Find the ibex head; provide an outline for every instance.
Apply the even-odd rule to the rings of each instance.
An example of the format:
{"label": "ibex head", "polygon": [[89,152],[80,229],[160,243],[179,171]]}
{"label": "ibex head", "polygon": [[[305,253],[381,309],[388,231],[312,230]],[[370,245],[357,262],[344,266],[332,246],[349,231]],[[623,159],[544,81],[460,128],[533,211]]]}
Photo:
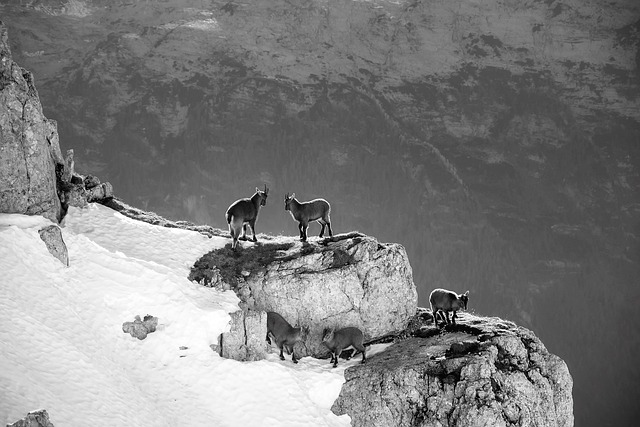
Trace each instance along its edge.
{"label": "ibex head", "polygon": [[290,195],[289,194],[288,192],[285,196],[284,200],[285,204],[285,210],[288,211],[290,210],[290,206],[291,202],[295,197],[295,193],[294,193]]}
{"label": "ibex head", "polygon": [[258,189],[256,186],[256,193],[260,198],[260,206],[265,206],[266,204],[267,199],[269,190],[265,183],[264,190],[265,191]]}

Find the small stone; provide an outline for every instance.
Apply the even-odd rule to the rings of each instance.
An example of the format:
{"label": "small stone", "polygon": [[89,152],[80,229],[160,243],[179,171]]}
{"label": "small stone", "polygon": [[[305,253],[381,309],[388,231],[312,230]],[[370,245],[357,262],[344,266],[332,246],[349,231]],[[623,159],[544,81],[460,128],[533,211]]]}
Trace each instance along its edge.
{"label": "small stone", "polygon": [[92,175],[86,175],[84,179],[84,185],[87,190],[91,189],[99,185],[100,185],[100,180],[96,177]]}
{"label": "small stone", "polygon": [[61,261],[65,266],[69,266],[69,260],[67,247],[63,239],[61,229],[56,225],[51,225],[39,230],[39,235],[44,242],[48,250],[53,256]]}
{"label": "small stone", "polygon": [[12,424],[8,424],[7,427],[54,427],[54,425],[50,422],[48,414],[46,410],[37,410],[39,411],[29,412],[25,418],[16,422]]}

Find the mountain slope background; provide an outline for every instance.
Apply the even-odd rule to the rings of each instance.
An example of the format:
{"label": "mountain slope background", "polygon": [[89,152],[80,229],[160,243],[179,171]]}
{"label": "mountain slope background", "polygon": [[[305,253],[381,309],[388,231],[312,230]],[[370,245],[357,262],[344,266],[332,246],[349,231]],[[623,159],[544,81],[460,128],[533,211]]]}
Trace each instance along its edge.
{"label": "mountain slope background", "polygon": [[323,196],[331,202],[334,232],[356,230],[406,246],[423,307],[435,286],[471,292],[470,306],[479,312],[509,318],[534,330],[552,351],[566,360],[573,375],[576,425],[628,425],[640,414],[637,406],[640,371],[635,362],[640,346],[640,316],[635,303],[639,302],[640,162],[640,7],[633,1],[411,1],[407,2],[301,1],[222,2],[202,0],[128,1],[6,1],[0,5],[0,18],[7,24],[14,60],[34,73],[46,117],[57,120],[62,149],[75,149],[76,169],[112,182],[117,195],[129,203],[174,219],[185,219],[226,229],[224,213],[229,204],[266,183],[273,191],[258,223],[258,232],[296,235],[297,227],[283,208],[282,196],[295,191],[300,201]]}

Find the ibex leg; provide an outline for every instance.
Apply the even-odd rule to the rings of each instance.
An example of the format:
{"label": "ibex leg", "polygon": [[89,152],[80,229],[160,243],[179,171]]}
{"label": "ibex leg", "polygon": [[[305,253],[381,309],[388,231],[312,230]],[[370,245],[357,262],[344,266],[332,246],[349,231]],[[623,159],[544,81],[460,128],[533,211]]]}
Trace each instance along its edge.
{"label": "ibex leg", "polygon": [[253,238],[253,242],[257,242],[256,234],[256,230],[255,227],[256,221],[254,220],[255,221],[251,221],[249,224],[251,227]]}
{"label": "ibex leg", "polygon": [[247,228],[247,224],[243,224],[242,227],[242,232],[243,230],[242,236],[239,237],[240,240],[247,240],[246,236]]}

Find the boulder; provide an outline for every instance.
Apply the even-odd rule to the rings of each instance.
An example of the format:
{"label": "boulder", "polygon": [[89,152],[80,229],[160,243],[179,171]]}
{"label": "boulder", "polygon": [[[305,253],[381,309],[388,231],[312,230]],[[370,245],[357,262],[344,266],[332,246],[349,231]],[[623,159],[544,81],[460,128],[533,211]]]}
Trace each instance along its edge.
{"label": "boulder", "polygon": [[332,411],[338,415],[349,414],[352,426],[453,426],[460,425],[489,426],[534,425],[542,427],[573,426],[572,378],[564,361],[549,352],[536,336],[528,330],[497,318],[483,318],[464,313],[457,325],[449,325],[443,330],[423,327],[414,336],[393,344],[382,352],[369,357],[366,364],[350,367],[345,370],[345,383],[338,398],[333,404]]}
{"label": "boulder", "polygon": [[[204,285],[233,289],[242,301],[241,306],[254,310],[278,312],[293,325],[308,327],[309,332],[306,336],[300,356],[327,357],[328,351],[320,341],[324,327],[338,327],[353,326],[361,329],[367,341],[403,330],[416,312],[417,304],[417,293],[412,277],[412,272],[404,247],[398,244],[380,243],[374,238],[357,233],[350,233],[304,243],[285,236],[263,241],[256,245],[248,245],[235,252],[228,247],[211,252],[195,263],[189,278]],[[212,279],[226,283],[211,283]]]}
{"label": "boulder", "polygon": [[67,247],[63,239],[61,229],[56,225],[51,225],[39,230],[39,235],[44,242],[48,250],[51,254],[62,262],[65,266],[69,266],[69,260]]}
{"label": "boulder", "polygon": [[100,179],[92,175],[88,175],[83,178],[84,183],[84,187],[88,190],[100,185]]}
{"label": "boulder", "polygon": [[86,198],[88,202],[99,202],[105,199],[113,198],[113,189],[112,185],[108,182],[98,184],[91,187],[86,187],[86,180],[85,182],[86,194]]}
{"label": "boulder", "polygon": [[7,427],[54,427],[54,425],[50,422],[48,414],[46,410],[39,410],[32,412],[28,413],[26,417],[12,424],[7,425]]}
{"label": "boulder", "polygon": [[362,329],[367,341],[404,329],[417,308],[417,293],[412,277],[412,271],[404,247],[398,244],[382,244],[372,237],[356,234],[350,234],[323,241],[308,243],[296,243],[278,259],[269,264],[265,271],[245,278],[256,306],[263,310],[277,312],[294,324],[309,327],[309,333],[305,342],[308,354],[316,356],[326,356],[329,352],[321,342],[323,328],[353,326]]}

